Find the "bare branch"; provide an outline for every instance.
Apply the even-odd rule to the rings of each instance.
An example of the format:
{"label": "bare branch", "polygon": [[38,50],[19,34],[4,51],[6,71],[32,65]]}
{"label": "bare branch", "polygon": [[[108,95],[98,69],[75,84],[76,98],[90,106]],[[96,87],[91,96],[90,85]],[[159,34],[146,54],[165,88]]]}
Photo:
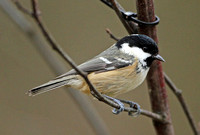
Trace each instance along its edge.
{"label": "bare branch", "polygon": [[128,32],[130,34],[134,34],[138,33],[138,26],[137,24],[133,22],[129,22],[125,21],[121,14],[121,11],[124,11],[125,12],[124,8],[115,0],[99,0],[111,8],[115,11],[118,17]]}
{"label": "bare branch", "polygon": [[124,20],[120,11],[120,10],[124,10],[119,4],[119,3],[114,0],[109,0],[112,5],[113,10],[114,10],[122,23],[126,29],[129,33],[129,34],[133,33],[133,31],[129,24]]}
{"label": "bare branch", "polygon": [[28,15],[32,15],[32,12],[25,8],[20,4],[18,0],[12,0],[15,4],[18,9],[24,13]]}
{"label": "bare branch", "polygon": [[[141,109],[141,114],[148,117],[152,118],[156,121],[159,121],[163,123],[168,123],[169,125],[169,121],[166,120],[165,116],[162,116],[158,114],[145,110]],[[164,119],[161,121],[159,120]]]}
{"label": "bare branch", "polygon": [[167,75],[168,74],[164,73],[165,80],[170,89],[171,89],[176,96],[179,101],[186,116],[193,131],[195,135],[199,135],[200,134],[196,126],[195,127],[195,123],[191,114],[189,111],[188,106],[186,104],[184,99],[182,95],[182,91],[176,87],[176,86]]}
{"label": "bare branch", "polygon": [[115,41],[119,41],[119,39],[114,36],[110,30],[110,29],[107,28],[106,31],[109,35],[110,37],[111,38],[115,40]]}

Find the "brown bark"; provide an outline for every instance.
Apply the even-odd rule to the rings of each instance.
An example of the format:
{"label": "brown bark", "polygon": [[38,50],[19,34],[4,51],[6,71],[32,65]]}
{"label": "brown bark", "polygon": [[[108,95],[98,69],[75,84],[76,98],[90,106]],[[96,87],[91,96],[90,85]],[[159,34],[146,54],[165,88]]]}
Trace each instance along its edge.
{"label": "brown bark", "polygon": [[[169,123],[164,123],[153,120],[153,122],[157,135],[174,135],[174,130],[171,121],[170,110],[169,110],[167,94],[166,90],[164,77],[161,62],[159,61],[154,61],[148,74],[147,79],[148,86],[150,99],[151,101],[151,105],[153,112],[160,114],[164,116],[168,122]],[[137,5],[138,19],[144,21],[148,22],[152,22],[155,21],[154,6],[153,0],[137,0]],[[139,25],[139,32],[140,34],[144,34],[149,36],[152,38],[158,43],[158,40],[155,26]]]}

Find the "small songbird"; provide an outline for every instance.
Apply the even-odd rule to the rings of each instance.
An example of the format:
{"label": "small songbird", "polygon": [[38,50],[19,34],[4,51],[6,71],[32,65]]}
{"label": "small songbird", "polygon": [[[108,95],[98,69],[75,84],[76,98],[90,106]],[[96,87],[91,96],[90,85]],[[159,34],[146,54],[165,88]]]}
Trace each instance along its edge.
{"label": "small songbird", "polygon": [[[145,79],[151,65],[154,60],[165,61],[158,53],[158,48],[156,42],[148,36],[139,34],[132,34],[121,39],[116,43],[109,48],[93,58],[78,66],[78,68],[87,73],[89,79],[97,90],[102,94],[120,105],[121,108],[119,110],[115,110],[115,113],[118,113],[124,109],[122,104],[116,99],[112,97],[114,97],[134,89],[142,83]],[[75,89],[79,90],[87,94],[90,94],[90,90],[87,84],[83,78],[73,69],[68,72],[44,84],[34,88],[28,91],[29,96],[33,96],[42,93],[64,86],[71,87]]]}

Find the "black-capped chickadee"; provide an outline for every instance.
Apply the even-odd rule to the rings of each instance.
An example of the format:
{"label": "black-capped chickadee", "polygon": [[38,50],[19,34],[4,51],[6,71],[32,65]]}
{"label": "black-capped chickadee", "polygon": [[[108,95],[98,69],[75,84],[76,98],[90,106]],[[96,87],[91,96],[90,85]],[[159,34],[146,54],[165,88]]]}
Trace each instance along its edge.
{"label": "black-capped chickadee", "polygon": [[[121,39],[116,43],[106,50],[95,57],[78,66],[82,70],[87,73],[89,79],[97,90],[101,93],[105,95],[114,97],[118,95],[129,91],[134,89],[144,81],[149,70],[150,66],[154,60],[165,61],[158,53],[158,49],[157,45],[154,40],[147,36],[138,34],[132,34],[134,35],[127,36]],[[71,88],[77,89],[87,94],[90,94],[90,90],[87,84],[84,80],[76,71],[72,69],[68,72],[44,84],[34,88],[28,91],[28,95],[32,96],[52,90],[58,88],[62,86],[73,87]]]}

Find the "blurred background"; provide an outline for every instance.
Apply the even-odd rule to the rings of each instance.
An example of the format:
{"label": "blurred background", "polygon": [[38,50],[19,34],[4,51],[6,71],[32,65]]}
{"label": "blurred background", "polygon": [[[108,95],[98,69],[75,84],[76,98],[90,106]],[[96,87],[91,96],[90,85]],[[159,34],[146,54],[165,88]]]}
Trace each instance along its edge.
{"label": "blurred background", "polygon": [[[87,135],[91,135],[95,134],[93,130],[75,102],[65,90],[61,88],[51,92],[34,97],[30,97],[25,94],[27,90],[53,79],[55,75],[30,41],[11,20],[0,7],[0,15],[1,19],[0,24],[0,82],[0,134],[5,135],[46,135],[59,135],[66,134],[75,135],[80,134]],[[157,28],[159,40],[160,53],[166,61],[163,65],[164,71],[168,74],[178,87],[183,90],[183,94],[191,112],[196,122],[200,121],[200,88],[199,84],[200,76],[199,72],[200,66],[200,44],[200,28],[200,8],[199,10],[200,1],[190,0],[192,1],[182,0],[169,0],[167,1],[155,1],[155,12],[160,17],[161,21]],[[68,54],[72,57],[75,62],[79,64],[103,51],[115,42],[106,34],[105,29],[108,28],[118,37],[122,37],[128,34],[114,12],[98,0],[89,0],[85,1],[71,0],[47,1],[39,1],[40,8],[42,12],[43,21],[58,42]],[[151,119],[141,116],[136,118],[130,117],[125,112],[118,115],[113,115],[111,111],[112,108],[98,101],[88,97],[99,113],[112,135],[133,135],[154,135],[155,133]],[[168,93],[173,124],[175,129],[175,133],[185,135],[193,134],[190,128],[183,112],[176,98],[168,88]],[[150,110],[149,97],[145,81],[142,85],[133,91],[119,96],[119,98],[131,100],[140,104],[142,108]],[[127,11],[132,11],[136,12],[135,0],[118,0]],[[23,5],[30,9],[30,1],[24,0],[19,0]],[[28,16],[24,16],[31,21],[34,28],[39,31],[33,20]],[[66,67],[70,68],[66,62],[55,53],[60,60],[62,60]]]}

